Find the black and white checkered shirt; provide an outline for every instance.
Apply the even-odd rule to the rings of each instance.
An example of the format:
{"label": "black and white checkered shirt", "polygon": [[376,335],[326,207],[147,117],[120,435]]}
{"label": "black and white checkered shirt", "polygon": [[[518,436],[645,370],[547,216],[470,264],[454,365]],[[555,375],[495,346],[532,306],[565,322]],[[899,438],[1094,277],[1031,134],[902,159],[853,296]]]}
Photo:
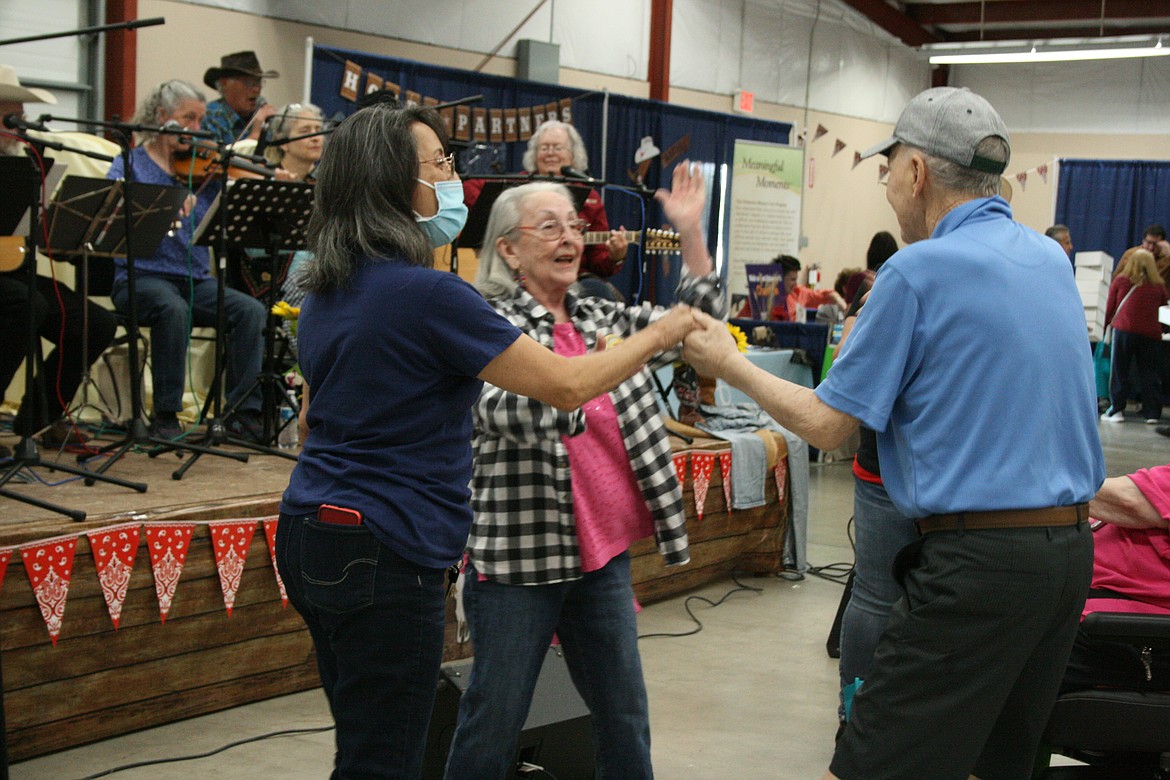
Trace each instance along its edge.
{"label": "black and white checkered shirt", "polygon": [[[475,428],[472,503],[475,518],[468,543],[469,554],[478,573],[511,584],[546,584],[578,579],[582,576],[573,505],[569,459],[561,436],[577,435],[585,429],[585,414],[580,408],[570,413],[486,383],[474,411]],[[653,518],[657,545],[668,566],[689,562],[683,501],[666,432],[661,420],[651,370],[680,359],[680,350],[670,350],[609,393],[635,478]],[[593,350],[600,332],[626,337],[664,315],[667,309],[619,304],[593,297],[576,298],[570,291],[565,304],[588,349]],[[550,350],[554,347],[554,316],[521,288],[513,297],[492,299],[490,303],[505,317]],[[717,274],[697,278],[683,275],[677,299],[722,318],[725,304]]]}

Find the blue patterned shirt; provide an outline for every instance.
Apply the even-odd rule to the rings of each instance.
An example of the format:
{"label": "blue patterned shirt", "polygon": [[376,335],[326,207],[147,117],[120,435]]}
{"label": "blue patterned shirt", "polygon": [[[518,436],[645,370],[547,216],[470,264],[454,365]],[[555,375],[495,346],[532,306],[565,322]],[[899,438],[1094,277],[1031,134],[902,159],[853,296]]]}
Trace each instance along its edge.
{"label": "blue patterned shirt", "polygon": [[225,144],[234,143],[243,133],[248,123],[248,119],[240,115],[221,98],[207,104],[205,115],[201,123],[201,129],[214,134],[216,140]]}

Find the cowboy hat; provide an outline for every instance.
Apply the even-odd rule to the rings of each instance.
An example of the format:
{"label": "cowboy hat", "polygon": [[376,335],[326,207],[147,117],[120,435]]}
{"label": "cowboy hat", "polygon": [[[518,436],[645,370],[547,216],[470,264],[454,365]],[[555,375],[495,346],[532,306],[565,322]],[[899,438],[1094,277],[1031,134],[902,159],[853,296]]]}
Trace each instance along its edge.
{"label": "cowboy hat", "polygon": [[7,65],[0,65],[0,101],[56,104],[57,100],[54,95],[46,90],[22,86],[16,74],[15,69]]}
{"label": "cowboy hat", "polygon": [[244,51],[222,56],[220,67],[212,67],[207,70],[203,78],[204,84],[213,89],[217,89],[216,82],[222,78],[236,76],[248,76],[265,79],[279,78],[279,72],[263,70],[254,51]]}

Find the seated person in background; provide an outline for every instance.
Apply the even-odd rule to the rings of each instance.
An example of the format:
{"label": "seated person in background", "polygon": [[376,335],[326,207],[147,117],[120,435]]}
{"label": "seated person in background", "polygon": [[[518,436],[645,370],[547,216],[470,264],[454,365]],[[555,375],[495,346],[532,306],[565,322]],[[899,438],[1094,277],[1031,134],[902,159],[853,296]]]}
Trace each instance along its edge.
{"label": "seated person in background", "polygon": [[[800,261],[791,255],[780,255],[773,259],[772,263],[781,265],[784,271],[783,280],[787,300],[783,303],[777,302],[771,311],[771,320],[779,321],[800,322],[804,320],[798,316],[800,309],[816,308],[825,304],[835,304],[843,313],[848,307],[842,296],[835,290],[814,290],[798,283],[801,267]],[[746,301],[738,316],[742,318],[750,317],[750,306]]]}
{"label": "seated person in background", "polygon": [[1061,224],[1057,224],[1047,228],[1044,234],[1058,243],[1069,257],[1071,264],[1075,267],[1074,245],[1071,239],[1071,234],[1069,228],[1065,225]]}
{"label": "seated person in background", "polygon": [[[152,436],[172,439],[183,432],[176,414],[182,410],[190,326],[214,327],[216,320],[217,283],[211,273],[208,247],[193,245],[193,232],[220,191],[220,182],[209,179],[188,197],[178,228],[163,239],[153,257],[135,258],[136,303],[139,322],[150,327],[154,419],[151,428]],[[261,369],[266,309],[257,299],[235,289],[224,289],[224,303],[228,334],[216,333],[217,338],[227,338],[225,407],[237,410],[224,421],[231,435],[260,441],[261,391],[253,381]],[[121,156],[115,160],[107,176],[112,179],[120,178],[160,185],[186,185],[186,179],[175,175],[174,160],[189,148],[179,135],[144,133],[140,145],[130,153],[131,170],[125,173]],[[151,90],[134,120],[140,124],[160,126],[173,119],[186,129],[199,130],[205,109],[203,94],[188,82],[170,79]],[[126,312],[130,303],[125,260],[118,258],[111,298],[119,311]]]}
{"label": "seated person in background", "polygon": [[[80,385],[87,363],[92,364],[112,342],[116,327],[115,316],[51,278],[38,275],[32,295],[32,314],[38,335],[56,346],[44,359],[44,370],[38,377],[39,387],[35,394],[47,399],[47,408],[38,410],[35,398],[24,397],[14,424],[14,432],[26,436],[49,425],[42,442],[52,447],[83,442],[81,435],[71,428],[64,412]],[[11,258],[0,257],[0,268],[9,271],[0,274],[0,333],[6,334],[0,342],[0,396],[6,390],[27,354],[28,303],[30,292],[27,283],[26,259],[14,244]],[[24,87],[11,66],[0,65],[0,116],[23,115],[25,102],[56,104],[56,97],[44,90]],[[25,145],[13,135],[0,130],[0,156],[24,155]],[[87,341],[88,354],[83,353],[83,341]]]}
{"label": "seated person in background", "polygon": [[[1104,522],[1094,533],[1094,563],[1091,588],[1083,610],[1086,615],[1092,612],[1117,612],[1170,615],[1170,464],[1106,480],[1090,504],[1090,517]],[[1170,651],[1156,650],[1145,660],[1138,649],[1125,643],[1102,641],[1085,637],[1083,630],[1078,632],[1062,685],[1062,692],[1099,686],[1144,690],[1170,690]]]}
{"label": "seated person in background", "polygon": [[[587,232],[610,232],[605,242],[586,244],[580,267],[580,278],[587,281],[582,288],[585,294],[608,298],[612,297],[606,286],[597,282],[613,275],[620,269],[626,257],[628,242],[624,234],[624,226],[617,231],[611,231],[600,194],[592,188],[578,216],[588,223]],[[584,173],[588,168],[588,155],[581,136],[572,125],[556,120],[550,120],[541,124],[530,137],[522,164],[528,174],[562,177],[562,168],[568,166]],[[469,179],[464,182],[465,202],[470,209],[482,190],[485,180]]]}
{"label": "seated person in background", "polygon": [[221,97],[207,105],[205,120],[202,125],[203,130],[214,133],[216,141],[227,144],[246,139],[258,140],[264,126],[264,121],[275,113],[275,109],[262,98],[261,93],[264,79],[274,79],[280,77],[277,71],[263,71],[254,51],[244,51],[222,56],[220,67],[211,67],[205,73],[203,83],[220,93]]}

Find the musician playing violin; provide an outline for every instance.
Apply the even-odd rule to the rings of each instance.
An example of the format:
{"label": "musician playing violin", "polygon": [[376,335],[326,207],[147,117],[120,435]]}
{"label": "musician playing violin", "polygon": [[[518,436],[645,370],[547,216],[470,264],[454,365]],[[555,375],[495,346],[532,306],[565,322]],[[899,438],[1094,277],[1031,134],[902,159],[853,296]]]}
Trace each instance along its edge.
{"label": "musician playing violin", "polygon": [[[193,233],[220,191],[221,183],[213,177],[201,185],[176,174],[176,163],[191,155],[191,138],[172,134],[148,132],[139,134],[140,145],[130,152],[130,169],[125,170],[123,157],[116,159],[106,177],[153,184],[190,186],[190,193],[178,224],[149,257],[135,257],[135,289],[139,323],[150,327],[153,409],[152,435],[172,439],[183,431],[176,415],[183,409],[186,359],[190,324],[207,327],[216,325],[217,284],[211,273],[208,247],[194,245]],[[225,421],[230,435],[259,441],[261,392],[251,383],[262,367],[262,333],[267,313],[262,303],[237,289],[224,289],[225,318],[230,336],[225,354],[227,375],[226,407],[238,410]],[[140,108],[135,121],[141,125],[162,127],[172,120],[185,130],[199,131],[206,110],[205,97],[196,87],[182,80],[169,80],[153,88]],[[130,308],[126,261],[118,257],[111,299],[121,313]]]}

